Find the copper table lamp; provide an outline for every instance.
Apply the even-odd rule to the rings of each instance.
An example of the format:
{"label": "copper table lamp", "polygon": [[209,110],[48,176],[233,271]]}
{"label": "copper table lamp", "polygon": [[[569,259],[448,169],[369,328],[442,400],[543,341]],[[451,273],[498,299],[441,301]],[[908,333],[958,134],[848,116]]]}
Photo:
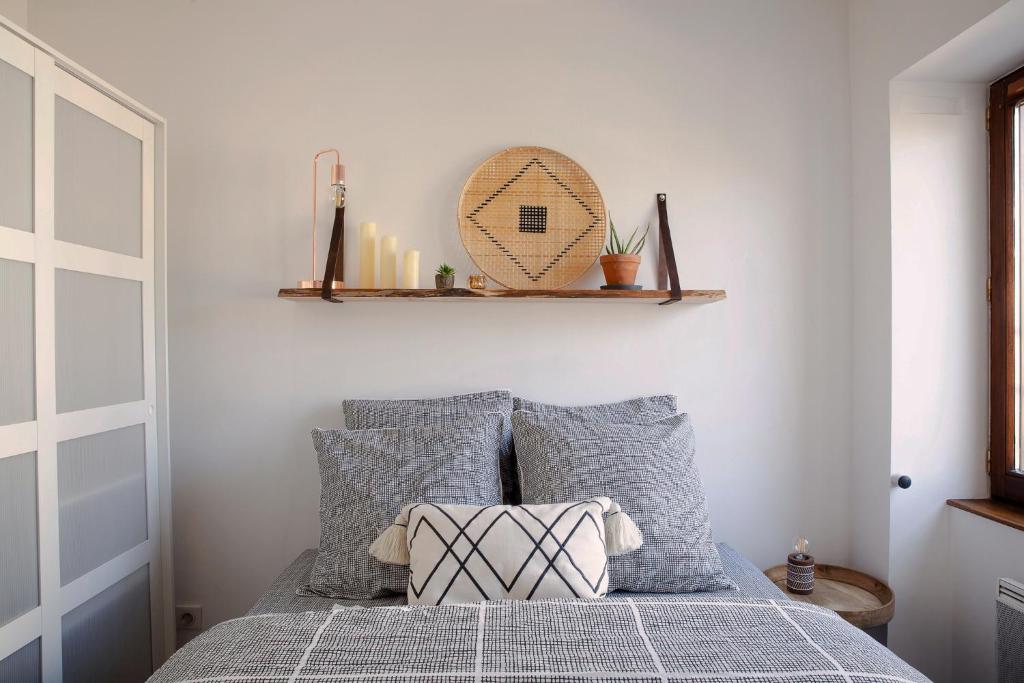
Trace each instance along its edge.
{"label": "copper table lamp", "polygon": [[[331,191],[334,197],[337,221],[339,212],[343,212],[346,197],[345,174],[345,168],[340,161],[340,152],[332,147],[319,151],[313,159],[312,250],[312,279],[299,281],[299,288],[322,288],[324,280],[316,279],[317,263],[317,191],[318,163],[321,156],[328,154],[335,154],[335,161],[331,170]],[[339,246],[340,251],[337,266],[337,279],[332,281],[332,289],[339,289],[344,288],[343,260],[343,234]]]}

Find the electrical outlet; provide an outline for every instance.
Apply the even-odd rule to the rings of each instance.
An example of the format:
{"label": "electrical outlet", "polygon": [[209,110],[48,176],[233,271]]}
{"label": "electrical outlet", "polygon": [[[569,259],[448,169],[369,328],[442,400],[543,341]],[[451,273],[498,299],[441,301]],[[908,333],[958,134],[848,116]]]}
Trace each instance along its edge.
{"label": "electrical outlet", "polygon": [[201,605],[179,605],[175,607],[176,629],[181,630],[189,630],[200,631],[203,627],[203,609]]}

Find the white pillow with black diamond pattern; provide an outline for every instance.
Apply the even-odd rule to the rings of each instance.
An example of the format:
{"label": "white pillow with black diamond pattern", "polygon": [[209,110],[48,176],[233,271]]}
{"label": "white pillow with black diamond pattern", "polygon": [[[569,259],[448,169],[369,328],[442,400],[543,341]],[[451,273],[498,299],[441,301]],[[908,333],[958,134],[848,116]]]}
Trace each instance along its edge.
{"label": "white pillow with black diamond pattern", "polygon": [[569,598],[595,599],[606,595],[608,584],[608,556],[635,551],[642,543],[640,532],[618,505],[604,496],[581,502],[549,505],[491,506],[487,507],[422,503],[406,506],[390,527],[370,546],[369,553],[382,562],[409,566],[408,603],[413,604],[454,604],[506,599],[531,600]]}

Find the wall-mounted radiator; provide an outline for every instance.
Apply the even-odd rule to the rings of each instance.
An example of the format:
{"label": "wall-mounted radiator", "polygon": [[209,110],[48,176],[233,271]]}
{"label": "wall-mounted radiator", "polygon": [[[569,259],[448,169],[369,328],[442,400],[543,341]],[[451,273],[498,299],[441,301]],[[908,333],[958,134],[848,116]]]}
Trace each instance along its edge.
{"label": "wall-mounted radiator", "polygon": [[997,606],[997,642],[996,651],[999,683],[1024,683],[1024,584],[1010,579],[1001,578],[998,585]]}

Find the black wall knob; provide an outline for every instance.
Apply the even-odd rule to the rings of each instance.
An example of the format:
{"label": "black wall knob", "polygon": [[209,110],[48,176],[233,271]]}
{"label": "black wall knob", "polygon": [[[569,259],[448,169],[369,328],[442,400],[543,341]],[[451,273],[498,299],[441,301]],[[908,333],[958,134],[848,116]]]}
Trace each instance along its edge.
{"label": "black wall knob", "polygon": [[908,489],[911,487],[912,483],[911,477],[907,475],[900,475],[897,479],[896,483],[899,488],[904,489]]}

